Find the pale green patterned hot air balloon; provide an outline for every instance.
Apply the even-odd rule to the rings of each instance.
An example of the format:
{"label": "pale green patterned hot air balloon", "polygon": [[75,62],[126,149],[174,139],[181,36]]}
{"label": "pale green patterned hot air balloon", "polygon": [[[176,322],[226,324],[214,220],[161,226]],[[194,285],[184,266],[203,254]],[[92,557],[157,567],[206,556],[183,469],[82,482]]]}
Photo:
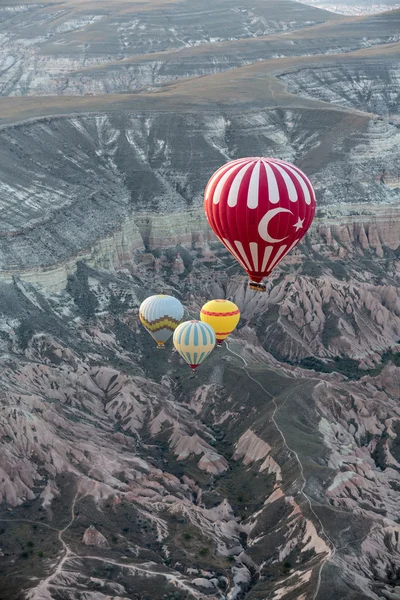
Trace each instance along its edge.
{"label": "pale green patterned hot air balloon", "polygon": [[140,321],[157,343],[159,348],[164,347],[165,342],[169,339],[179,324],[182,320],[184,313],[184,307],[178,299],[168,295],[154,295],[144,300],[139,309],[139,315]]}
{"label": "pale green patterned hot air balloon", "polygon": [[214,329],[206,323],[195,320],[181,323],[175,330],[173,338],[173,342],[176,349],[189,365],[193,371],[206,359],[214,348],[216,343],[216,335]]}

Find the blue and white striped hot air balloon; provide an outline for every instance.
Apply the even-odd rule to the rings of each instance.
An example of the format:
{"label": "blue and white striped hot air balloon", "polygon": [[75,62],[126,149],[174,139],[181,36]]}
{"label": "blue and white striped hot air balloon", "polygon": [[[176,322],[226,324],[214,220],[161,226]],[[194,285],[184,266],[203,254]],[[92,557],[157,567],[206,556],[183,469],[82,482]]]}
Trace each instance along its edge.
{"label": "blue and white striped hot air balloon", "polygon": [[145,328],[156,341],[159,348],[163,347],[165,343],[171,336],[179,324],[182,320],[184,313],[184,308],[179,300],[169,295],[154,295],[144,300],[139,309],[139,317],[141,322]]}
{"label": "blue and white striped hot air balloon", "polygon": [[192,370],[195,370],[209,355],[214,348],[216,343],[216,337],[214,329],[206,323],[196,320],[181,323],[175,330],[173,338],[173,342],[176,349],[187,363],[189,364]]}

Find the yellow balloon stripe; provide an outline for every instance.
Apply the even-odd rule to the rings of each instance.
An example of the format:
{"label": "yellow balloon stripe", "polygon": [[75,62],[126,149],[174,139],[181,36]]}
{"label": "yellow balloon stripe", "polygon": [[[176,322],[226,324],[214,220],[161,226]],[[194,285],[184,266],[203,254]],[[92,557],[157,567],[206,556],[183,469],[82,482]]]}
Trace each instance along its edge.
{"label": "yellow balloon stripe", "polygon": [[155,321],[149,322],[139,313],[139,317],[141,322],[148,331],[154,332],[158,331],[162,329],[169,329],[172,331],[174,331],[180,322],[176,320],[166,317],[162,319],[159,319]]}

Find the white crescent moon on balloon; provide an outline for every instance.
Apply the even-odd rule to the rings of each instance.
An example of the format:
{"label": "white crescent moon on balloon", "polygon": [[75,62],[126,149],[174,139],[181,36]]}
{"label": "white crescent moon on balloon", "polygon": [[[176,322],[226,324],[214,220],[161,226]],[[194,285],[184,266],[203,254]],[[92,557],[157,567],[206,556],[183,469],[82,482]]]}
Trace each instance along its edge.
{"label": "white crescent moon on balloon", "polygon": [[289,236],[279,239],[271,238],[268,232],[268,226],[270,222],[277,214],[282,213],[289,213],[293,215],[292,211],[288,209],[284,208],[274,208],[276,209],[269,210],[264,216],[259,223],[258,232],[261,238],[268,243],[279,243],[286,239]]}

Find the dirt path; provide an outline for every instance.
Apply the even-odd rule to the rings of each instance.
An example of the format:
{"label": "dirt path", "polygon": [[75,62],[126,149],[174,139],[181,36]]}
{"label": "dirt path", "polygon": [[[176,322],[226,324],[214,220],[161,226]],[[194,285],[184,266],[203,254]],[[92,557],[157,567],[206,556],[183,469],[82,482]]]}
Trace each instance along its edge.
{"label": "dirt path", "polygon": [[313,596],[313,600],[317,598],[321,585],[323,568],[330,559],[332,559],[336,551],[336,547],[329,536],[326,532],[322,523],[319,517],[314,510],[311,500],[305,491],[307,482],[304,473],[304,469],[301,461],[296,451],[289,446],[283,432],[280,428],[275,418],[277,413],[284,405],[290,396],[301,387],[301,385],[291,390],[284,400],[283,404],[278,405],[276,401],[276,397],[269,393],[258,380],[251,376],[247,369],[248,365],[247,361],[241,356],[229,348],[228,342],[226,340],[226,346],[229,352],[239,358],[245,365],[239,368],[245,371],[248,377],[260,387],[267,396],[268,394],[274,405],[274,409],[271,418],[277,430],[281,437],[285,447],[295,458],[298,464],[302,483],[299,493],[303,496],[320,527],[319,535],[322,534],[328,545],[329,551],[323,559],[319,569],[316,589]]}

